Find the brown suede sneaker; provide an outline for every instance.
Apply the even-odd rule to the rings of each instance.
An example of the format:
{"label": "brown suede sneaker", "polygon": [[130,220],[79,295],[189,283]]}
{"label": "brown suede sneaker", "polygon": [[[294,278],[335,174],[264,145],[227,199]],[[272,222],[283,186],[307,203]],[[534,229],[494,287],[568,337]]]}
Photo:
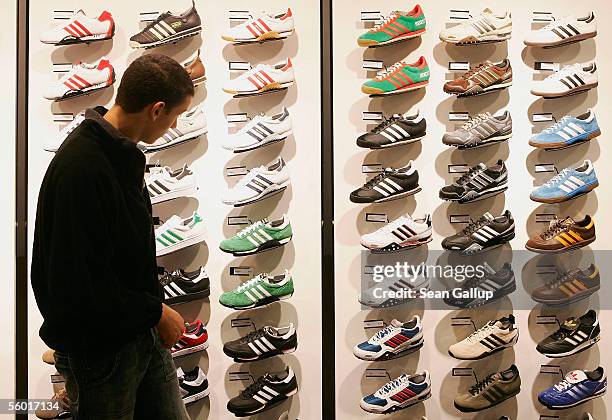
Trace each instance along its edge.
{"label": "brown suede sneaker", "polygon": [[591,264],[587,269],[575,269],[561,274],[553,281],[537,288],[532,291],[531,295],[533,300],[537,302],[552,306],[568,305],[575,302],[586,298],[596,292],[600,287],[600,276],[599,271],[595,265]]}
{"label": "brown suede sneaker", "polygon": [[509,59],[506,59],[498,63],[494,63],[487,61],[474,67],[458,78],[454,80],[446,82],[443,88],[445,93],[454,94],[460,97],[482,94],[497,90],[504,89],[512,85],[512,70]]}
{"label": "brown suede sneaker", "polygon": [[196,56],[185,63],[183,65],[185,69],[188,73],[193,83],[195,87],[203,83],[206,79],[205,72],[205,68],[201,60],[200,55],[200,49],[198,49]]}
{"label": "brown suede sneaker", "polygon": [[560,253],[583,247],[595,241],[596,238],[594,220],[587,214],[581,221],[575,221],[570,217],[561,220],[556,218],[551,221],[549,227],[539,235],[529,240],[525,245],[528,250],[540,253]]}
{"label": "brown suede sneaker", "polygon": [[490,375],[470,388],[468,392],[464,394],[460,394],[455,397],[454,404],[456,408],[462,412],[474,412],[483,410],[499,404],[507,400],[516,395],[520,392],[521,381],[518,369],[514,364],[509,369],[504,371],[495,373]]}

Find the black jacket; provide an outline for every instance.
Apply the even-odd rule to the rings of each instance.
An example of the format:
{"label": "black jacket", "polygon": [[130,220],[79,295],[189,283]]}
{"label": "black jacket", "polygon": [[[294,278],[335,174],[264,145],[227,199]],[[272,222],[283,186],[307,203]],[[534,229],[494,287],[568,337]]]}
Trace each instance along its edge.
{"label": "black jacket", "polygon": [[117,351],[138,334],[156,325],[161,317],[161,296],[156,267],[154,234],[150,200],[144,184],[145,157],[140,150],[102,117],[106,110],[100,107],[86,111],[86,118],[66,139],[49,165],[40,190],[36,217],[31,271],[31,281],[38,306],[44,319],[39,335],[50,348],[73,354]]}

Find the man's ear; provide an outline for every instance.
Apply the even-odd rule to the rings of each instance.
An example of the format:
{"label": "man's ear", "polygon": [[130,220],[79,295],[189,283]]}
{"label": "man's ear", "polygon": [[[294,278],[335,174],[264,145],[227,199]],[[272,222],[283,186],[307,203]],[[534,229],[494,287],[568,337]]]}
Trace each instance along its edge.
{"label": "man's ear", "polygon": [[165,102],[157,102],[152,105],[150,112],[150,116],[154,122],[161,114],[165,110],[165,106],[166,106]]}

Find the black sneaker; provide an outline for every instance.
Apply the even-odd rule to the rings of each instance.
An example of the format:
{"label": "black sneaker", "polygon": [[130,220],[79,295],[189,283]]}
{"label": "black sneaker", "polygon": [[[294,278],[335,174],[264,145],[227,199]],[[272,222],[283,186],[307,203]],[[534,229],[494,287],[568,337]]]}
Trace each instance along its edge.
{"label": "black sneaker", "polygon": [[426,120],[417,114],[410,116],[395,114],[390,117],[385,119],[368,133],[362,135],[358,138],[356,143],[360,147],[372,149],[378,149],[412,143],[421,140],[426,134]]}
{"label": "black sneaker", "polygon": [[[469,292],[467,293],[462,293],[456,297],[451,293],[449,297],[445,297],[444,301],[447,305],[459,308],[476,308],[491,303],[508,295],[516,290],[516,282],[514,273],[510,264],[506,263],[497,271],[484,261],[482,265],[485,271],[485,275],[475,275],[466,281],[459,287],[462,292]],[[487,298],[485,293],[492,293],[492,297]]]}
{"label": "black sneaker", "polygon": [[208,297],[210,294],[210,281],[205,271],[204,267],[200,267],[198,270],[187,272],[181,269],[178,269],[171,272],[166,272],[161,276],[159,280],[164,292],[164,303],[171,305],[187,302]]}
{"label": "black sneaker", "polygon": [[413,167],[412,159],[406,166],[397,169],[393,168],[387,168],[382,172],[367,182],[360,188],[350,193],[350,201],[356,203],[375,203],[388,201],[415,194],[422,190],[418,183],[419,177],[418,173]]}
{"label": "black sneaker", "polygon": [[235,362],[247,362],[265,359],[276,355],[292,353],[297,349],[297,333],[292,323],[289,326],[276,328],[269,326],[265,326],[261,329],[254,331],[239,339],[225,343],[223,347],[223,352],[228,356],[234,359]]}
{"label": "black sneaker", "polygon": [[209,395],[209,384],[206,376],[202,370],[197,366],[189,372],[184,372],[182,368],[177,368],[177,375],[179,382],[179,386],[183,401],[186,406]]}
{"label": "black sneaker", "polygon": [[457,252],[464,255],[468,255],[486,251],[493,248],[503,245],[515,237],[515,228],[514,219],[508,209],[505,213],[497,217],[493,217],[490,213],[486,213],[479,219],[471,223],[459,233],[446,238],[442,242],[442,247],[446,250]]}
{"label": "black sneaker", "polygon": [[566,320],[556,332],[543,340],[537,345],[536,350],[540,353],[551,358],[557,358],[569,356],[585,350],[594,345],[600,338],[600,327],[597,314],[594,310],[589,310],[586,314],[578,318],[571,317]]}
{"label": "black sneaker", "polygon": [[201,32],[201,20],[196,10],[194,1],[192,0],[192,7],[180,15],[175,15],[170,12],[161,13],[156,20],[150,23],[140,32],[130,38],[130,47],[135,48],[153,48],[168,43],[172,43],[184,38],[194,36]]}
{"label": "black sneaker", "polygon": [[294,373],[289,366],[284,371],[277,373],[268,373],[262,376],[244,390],[237,396],[231,399],[227,405],[227,409],[237,417],[244,417],[251,416],[269,409],[281,403],[291,396],[297,393],[298,389],[298,385]]}
{"label": "black sneaker", "polygon": [[498,160],[496,164],[488,167],[484,163],[480,163],[461,176],[457,181],[450,185],[442,188],[439,193],[441,199],[449,201],[456,201],[460,203],[466,203],[481,200],[498,194],[507,190],[507,168],[502,160]]}

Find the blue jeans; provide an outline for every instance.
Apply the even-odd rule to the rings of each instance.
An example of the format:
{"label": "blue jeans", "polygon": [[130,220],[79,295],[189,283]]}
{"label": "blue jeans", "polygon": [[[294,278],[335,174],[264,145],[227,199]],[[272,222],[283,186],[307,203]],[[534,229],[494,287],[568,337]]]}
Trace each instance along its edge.
{"label": "blue jeans", "polygon": [[135,419],[158,420],[189,420],[179,389],[175,366],[169,350],[164,348],[154,328],[140,335],[120,349],[118,353],[112,355],[91,357],[81,355],[75,356],[55,351],[55,365],[59,373],[65,378],[67,395],[71,403],[71,409],[74,420],[130,420]]}

